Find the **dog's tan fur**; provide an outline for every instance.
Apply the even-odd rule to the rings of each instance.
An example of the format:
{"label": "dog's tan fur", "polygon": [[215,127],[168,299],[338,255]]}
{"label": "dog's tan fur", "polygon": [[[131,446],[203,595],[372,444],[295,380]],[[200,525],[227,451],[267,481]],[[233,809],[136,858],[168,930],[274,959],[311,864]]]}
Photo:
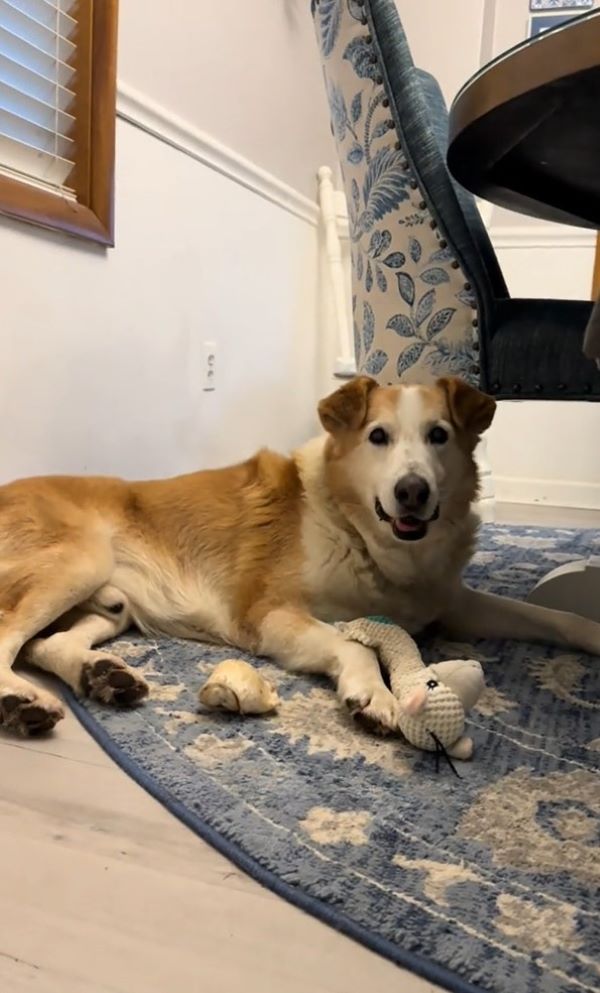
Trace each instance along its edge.
{"label": "dog's tan fur", "polygon": [[[78,692],[87,692],[105,702],[136,704],[148,690],[141,676],[115,656],[92,648],[134,623],[144,632],[211,640],[270,655],[291,669],[326,673],[336,682],[340,696],[354,711],[389,729],[397,723],[397,704],[382,681],[374,655],[360,645],[347,642],[329,622],[372,613],[390,615],[411,632],[437,619],[462,637],[486,635],[540,638],[599,652],[600,626],[584,619],[469,591],[459,577],[474,548],[476,523],[470,509],[478,488],[473,449],[493,418],[494,401],[455,379],[440,380],[434,387],[380,387],[367,377],[358,377],[321,402],[319,412],[326,433],[287,458],[264,451],[238,466],[152,482],[130,483],[115,479],[52,477],[20,481],[0,488],[0,723],[20,733],[49,730],[62,714],[58,700],[16,675],[11,668],[18,656],[60,676]],[[405,543],[374,513],[374,496],[389,503],[395,474],[418,467],[427,477],[441,511],[421,541]],[[393,440],[384,453],[369,443],[368,434],[373,424],[385,424]],[[446,425],[451,438],[440,453],[426,442],[432,424]]]}

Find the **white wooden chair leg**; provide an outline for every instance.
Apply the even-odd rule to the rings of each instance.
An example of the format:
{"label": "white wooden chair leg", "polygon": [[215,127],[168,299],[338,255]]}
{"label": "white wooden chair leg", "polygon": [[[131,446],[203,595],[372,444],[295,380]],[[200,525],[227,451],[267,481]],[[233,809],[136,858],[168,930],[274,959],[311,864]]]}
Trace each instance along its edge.
{"label": "white wooden chair leg", "polygon": [[476,509],[483,522],[493,522],[495,519],[495,494],[491,464],[488,459],[486,438],[482,438],[479,444],[475,454],[476,461],[479,469],[480,479],[480,495],[477,504]]}
{"label": "white wooden chair leg", "polygon": [[348,289],[346,266],[339,230],[338,195],[334,187],[332,169],[323,165],[318,171],[319,199],[325,242],[329,276],[335,316],[337,347],[338,352],[333,375],[339,378],[350,378],[356,375],[356,364],[353,346],[352,319]]}

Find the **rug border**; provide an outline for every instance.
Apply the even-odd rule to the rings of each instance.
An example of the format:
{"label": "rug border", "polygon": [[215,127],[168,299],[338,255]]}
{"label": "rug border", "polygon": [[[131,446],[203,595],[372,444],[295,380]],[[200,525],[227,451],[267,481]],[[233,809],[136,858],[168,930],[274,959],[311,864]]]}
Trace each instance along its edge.
{"label": "rug border", "polygon": [[119,767],[185,825],[218,852],[260,884],[299,909],[408,971],[453,993],[490,993],[489,989],[473,985],[445,967],[399,947],[387,939],[374,934],[317,898],[287,883],[209,825],[202,817],[190,810],[150,776],[141,766],[118,746],[104,728],[78,699],[70,688],[63,685],[61,690],[74,715],[108,755]]}

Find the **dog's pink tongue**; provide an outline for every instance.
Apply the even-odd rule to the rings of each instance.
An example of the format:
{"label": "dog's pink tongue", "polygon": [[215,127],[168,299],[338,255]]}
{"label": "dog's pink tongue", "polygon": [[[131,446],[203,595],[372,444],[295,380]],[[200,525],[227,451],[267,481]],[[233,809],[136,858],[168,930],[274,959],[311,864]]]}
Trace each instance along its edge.
{"label": "dog's pink tongue", "polygon": [[422,522],[414,518],[408,517],[398,518],[394,520],[394,525],[397,531],[402,532],[413,532],[419,530],[422,526]]}

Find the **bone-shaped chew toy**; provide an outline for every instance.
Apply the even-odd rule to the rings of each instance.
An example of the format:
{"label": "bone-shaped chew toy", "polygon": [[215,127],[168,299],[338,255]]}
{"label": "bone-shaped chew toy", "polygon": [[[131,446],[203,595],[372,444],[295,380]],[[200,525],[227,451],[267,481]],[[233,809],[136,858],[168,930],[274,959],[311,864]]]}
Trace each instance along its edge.
{"label": "bone-shaped chew toy", "polygon": [[255,668],[245,661],[237,659],[227,659],[216,665],[199,693],[199,701],[208,709],[218,709],[245,714],[264,714],[276,709],[279,703],[279,698],[274,688]]}

